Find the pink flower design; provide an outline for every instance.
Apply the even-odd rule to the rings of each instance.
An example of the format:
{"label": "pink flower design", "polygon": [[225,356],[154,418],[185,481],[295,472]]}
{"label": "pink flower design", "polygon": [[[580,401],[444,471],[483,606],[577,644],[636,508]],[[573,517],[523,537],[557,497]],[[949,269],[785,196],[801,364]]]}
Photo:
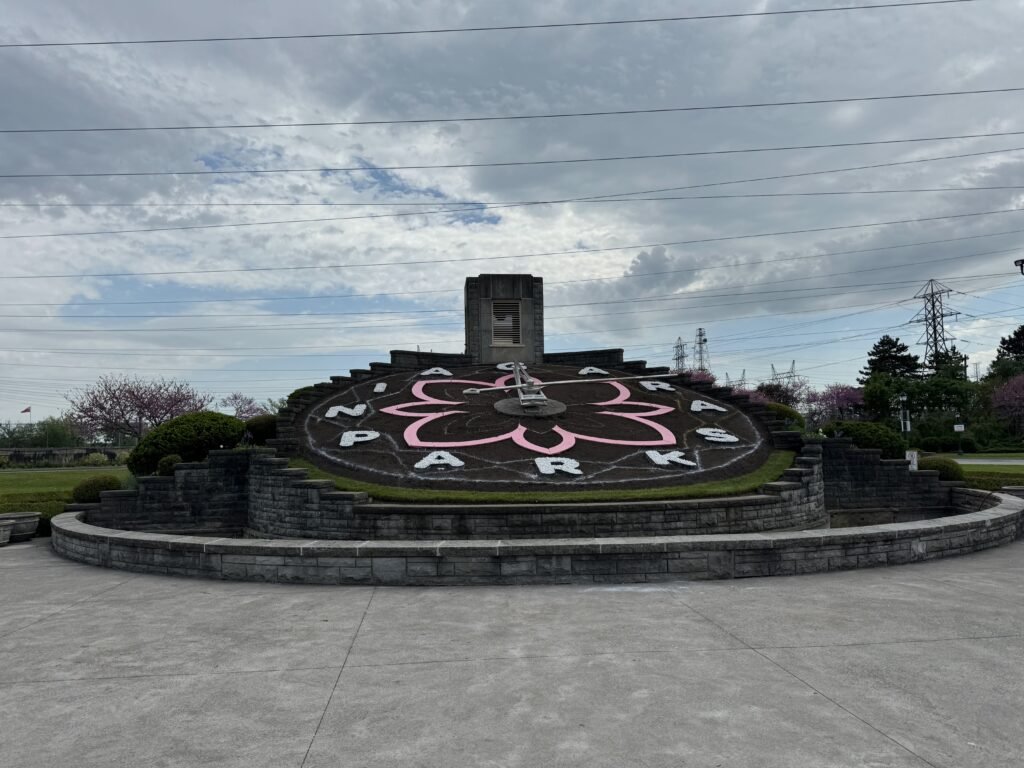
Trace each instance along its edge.
{"label": "pink flower design", "polygon": [[644,440],[625,440],[587,435],[567,430],[557,425],[552,431],[560,436],[560,442],[552,447],[537,445],[527,437],[528,429],[521,424],[504,434],[471,440],[455,441],[433,441],[421,439],[419,433],[424,426],[437,420],[468,412],[464,410],[424,410],[424,406],[440,406],[463,405],[466,401],[439,399],[426,393],[426,387],[437,384],[462,384],[468,387],[506,386],[512,382],[514,375],[506,375],[493,382],[455,379],[437,379],[420,381],[413,385],[412,391],[415,401],[382,408],[383,413],[416,420],[404,430],[403,436],[408,446],[418,448],[463,448],[496,443],[509,440],[527,450],[542,454],[553,455],[565,452],[581,441],[623,446],[651,447],[677,444],[675,436],[668,428],[649,419],[674,411],[674,407],[631,401],[629,388],[618,382],[604,382],[618,393],[611,399],[590,404],[598,407],[619,406],[639,407],[645,410],[632,412],[598,411],[597,414],[627,419],[652,429],[652,438]]}

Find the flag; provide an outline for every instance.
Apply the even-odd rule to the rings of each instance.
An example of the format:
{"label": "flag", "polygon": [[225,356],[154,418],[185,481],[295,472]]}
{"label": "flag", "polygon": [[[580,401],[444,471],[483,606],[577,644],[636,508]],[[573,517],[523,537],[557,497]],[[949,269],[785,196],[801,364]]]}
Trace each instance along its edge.
{"label": "flag", "polygon": [[29,406],[22,410],[20,413],[24,414],[25,413],[31,413],[31,406]]}

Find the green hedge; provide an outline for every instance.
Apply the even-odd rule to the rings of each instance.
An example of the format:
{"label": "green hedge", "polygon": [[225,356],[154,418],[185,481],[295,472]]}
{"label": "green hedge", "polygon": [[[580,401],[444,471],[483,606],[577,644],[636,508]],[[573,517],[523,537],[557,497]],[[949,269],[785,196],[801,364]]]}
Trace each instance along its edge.
{"label": "green hedge", "polygon": [[113,475],[98,475],[89,478],[76,485],[72,491],[72,500],[76,503],[99,503],[101,491],[121,490],[121,481]]}
{"label": "green hedge", "polygon": [[841,421],[828,424],[823,427],[824,433],[830,437],[846,437],[851,438],[856,446],[863,449],[882,449],[882,458],[891,459],[905,459],[906,442],[896,431],[882,424],[874,422]]}
{"label": "green hedge", "polygon": [[273,414],[265,414],[251,418],[245,422],[245,428],[251,437],[253,445],[260,446],[265,445],[267,440],[275,438],[277,433],[277,416]]}
{"label": "green hedge", "polygon": [[951,481],[963,481],[966,477],[962,466],[952,459],[934,457],[924,458],[918,460],[918,468],[921,470],[937,470],[940,474],[940,480]]}
{"label": "green hedge", "polygon": [[771,402],[765,404],[765,407],[780,419],[786,422],[788,427],[802,431],[805,427],[805,420],[803,415],[791,407],[780,403]]}
{"label": "green hedge", "polygon": [[183,461],[182,457],[178,454],[171,454],[161,458],[157,465],[157,474],[160,476],[173,476],[174,472],[174,466]]}
{"label": "green hedge", "polygon": [[211,449],[223,448],[229,449],[237,446],[243,436],[245,428],[244,422],[231,416],[213,412],[200,412],[185,415],[172,419],[147,433],[129,456],[127,464],[133,475],[151,474],[157,471],[159,462],[163,457],[173,454],[180,455],[182,461],[203,461]]}

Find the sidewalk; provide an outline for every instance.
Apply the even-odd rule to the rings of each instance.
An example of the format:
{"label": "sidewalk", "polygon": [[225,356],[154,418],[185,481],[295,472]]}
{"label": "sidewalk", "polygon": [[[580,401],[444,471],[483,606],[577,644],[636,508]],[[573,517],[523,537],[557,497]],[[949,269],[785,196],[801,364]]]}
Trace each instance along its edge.
{"label": "sidewalk", "polygon": [[1018,767],[1024,753],[1024,542],[979,554],[911,566],[799,577],[643,586],[576,586],[429,588],[316,587],[188,580],[101,569],[63,561],[38,540],[0,549],[0,765],[16,767],[215,766],[529,767],[584,766],[588,768],[893,766]]}

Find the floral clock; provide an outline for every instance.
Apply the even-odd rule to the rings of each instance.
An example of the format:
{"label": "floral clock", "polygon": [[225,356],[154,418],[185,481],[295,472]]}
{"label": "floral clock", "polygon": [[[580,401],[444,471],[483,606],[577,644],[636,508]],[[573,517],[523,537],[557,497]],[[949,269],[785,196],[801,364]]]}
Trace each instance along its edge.
{"label": "floral clock", "polygon": [[359,381],[311,406],[305,417],[306,453],[324,468],[362,480],[387,485],[488,490],[640,487],[690,484],[742,474],[763,463],[772,449],[766,430],[732,401],[686,389],[680,377],[660,375],[642,376],[590,366],[577,367],[507,363],[448,369],[436,367]]}

